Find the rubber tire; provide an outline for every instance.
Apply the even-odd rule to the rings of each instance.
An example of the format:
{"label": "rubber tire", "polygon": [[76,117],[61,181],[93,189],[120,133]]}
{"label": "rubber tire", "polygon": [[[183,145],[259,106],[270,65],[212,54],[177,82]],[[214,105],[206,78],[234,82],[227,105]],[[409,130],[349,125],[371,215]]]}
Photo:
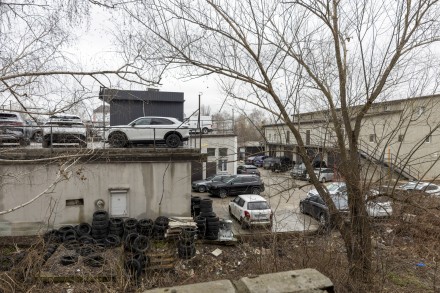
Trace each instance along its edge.
{"label": "rubber tire", "polygon": [[109,143],[112,147],[119,148],[123,148],[127,146],[128,144],[128,139],[125,133],[118,131],[117,131],[110,134],[108,139]]}
{"label": "rubber tire", "polygon": [[326,228],[328,223],[327,224],[327,220],[324,214],[322,212],[319,216],[319,220],[320,226],[323,226],[321,227]]}
{"label": "rubber tire", "polygon": [[102,267],[105,262],[105,259],[101,256],[96,254],[94,255],[90,255],[84,259],[84,264],[91,267]]}
{"label": "rubber tire", "polygon": [[202,133],[204,134],[208,134],[209,133],[209,129],[205,127],[205,128],[202,129]]}
{"label": "rubber tire", "polygon": [[141,265],[137,259],[136,259],[133,258],[126,261],[125,260],[124,266],[125,270],[132,275],[137,278],[141,275],[142,269],[141,270]]}
{"label": "rubber tire", "polygon": [[206,186],[202,185],[198,187],[198,192],[202,193],[206,192],[207,189]]}
{"label": "rubber tire", "polygon": [[326,178],[324,176],[321,180],[321,183],[325,183],[326,182]]}
{"label": "rubber tire", "polygon": [[44,140],[43,138],[42,144],[42,148],[49,148],[51,144],[50,141],[51,140]]}
{"label": "rubber tire", "polygon": [[150,243],[148,237],[147,237],[143,235],[138,235],[138,236],[134,241],[132,246],[133,246],[135,252],[142,253],[146,251],[150,248]]}
{"label": "rubber tire", "polygon": [[73,264],[77,262],[78,260],[78,256],[76,255],[65,255],[61,257],[60,262],[61,264],[65,266]]}
{"label": "rubber tire", "polygon": [[218,194],[220,198],[224,199],[225,198],[228,196],[227,190],[223,189],[220,189]]}
{"label": "rubber tire", "polygon": [[248,224],[245,222],[243,218],[241,218],[240,221],[240,225],[243,230],[245,230],[249,228]]}
{"label": "rubber tire", "polygon": [[181,141],[181,140],[180,136],[175,133],[171,133],[165,138],[165,142],[167,146],[167,147],[172,148],[176,148],[180,145]]}
{"label": "rubber tire", "polygon": [[255,195],[259,195],[261,192],[260,188],[256,187],[254,187],[253,189],[252,187],[251,193]]}
{"label": "rubber tire", "polygon": [[36,132],[35,132],[32,138],[33,140],[34,141],[38,143],[42,143],[43,139],[43,133],[38,131]]}
{"label": "rubber tire", "polygon": [[108,212],[101,210],[97,211],[96,210],[93,214],[93,221],[108,221],[109,217]]}
{"label": "rubber tire", "polygon": [[76,229],[76,233],[77,231],[78,236],[89,235],[91,234],[92,228],[90,224],[86,223],[80,223]]}

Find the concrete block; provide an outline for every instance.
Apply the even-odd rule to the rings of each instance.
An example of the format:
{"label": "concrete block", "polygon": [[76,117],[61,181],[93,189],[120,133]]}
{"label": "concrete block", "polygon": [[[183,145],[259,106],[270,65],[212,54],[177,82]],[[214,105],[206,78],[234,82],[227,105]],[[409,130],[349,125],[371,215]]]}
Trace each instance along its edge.
{"label": "concrete block", "polygon": [[180,286],[165,288],[160,288],[149,290],[144,291],[144,293],[191,293],[198,292],[221,293],[236,293],[235,288],[231,281],[227,280],[220,280],[218,281],[206,282]]}
{"label": "concrete block", "polygon": [[314,269],[305,269],[301,270],[297,270],[260,275],[253,278],[247,277],[239,279],[247,289],[247,292],[257,293],[280,292],[288,293],[301,292],[301,293],[308,292],[334,292],[333,288],[333,284],[330,279]]}

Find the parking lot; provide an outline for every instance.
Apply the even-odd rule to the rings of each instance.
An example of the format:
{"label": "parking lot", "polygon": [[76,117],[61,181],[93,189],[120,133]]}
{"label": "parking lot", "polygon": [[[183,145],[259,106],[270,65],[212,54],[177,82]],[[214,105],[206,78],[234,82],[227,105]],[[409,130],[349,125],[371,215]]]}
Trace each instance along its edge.
{"label": "parking lot", "polygon": [[[274,219],[272,232],[289,232],[314,231],[318,228],[318,223],[310,217],[299,212],[299,203],[302,198],[306,197],[306,193],[312,187],[306,183],[308,182],[293,180],[288,173],[274,173],[260,168],[262,178],[265,184],[265,191],[261,194],[269,203],[274,213]],[[213,209],[217,216],[224,219],[232,220],[233,224],[232,226],[234,235],[246,235],[252,233],[263,232],[270,232],[264,227],[243,230],[237,220],[231,218],[228,211],[229,202],[234,198],[233,196],[223,199],[216,197],[210,197],[210,193],[200,193],[193,191],[191,195],[203,198],[212,198],[213,202]]]}

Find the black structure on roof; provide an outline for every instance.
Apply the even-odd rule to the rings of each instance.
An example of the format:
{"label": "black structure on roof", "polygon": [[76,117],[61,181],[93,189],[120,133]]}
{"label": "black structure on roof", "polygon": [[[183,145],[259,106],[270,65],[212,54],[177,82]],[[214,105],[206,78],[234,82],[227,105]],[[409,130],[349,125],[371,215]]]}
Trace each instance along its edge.
{"label": "black structure on roof", "polygon": [[122,125],[130,122],[139,117],[146,116],[158,116],[173,117],[183,122],[184,114],[184,94],[179,92],[162,92],[157,90],[151,89],[147,91],[123,90],[112,89],[101,87],[98,98],[110,104],[110,125]]}

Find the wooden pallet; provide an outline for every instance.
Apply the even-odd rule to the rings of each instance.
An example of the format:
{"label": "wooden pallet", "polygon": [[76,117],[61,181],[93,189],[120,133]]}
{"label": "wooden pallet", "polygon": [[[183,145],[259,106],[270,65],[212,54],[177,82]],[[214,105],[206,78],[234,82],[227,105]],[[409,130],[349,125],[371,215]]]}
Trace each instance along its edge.
{"label": "wooden pallet", "polygon": [[149,265],[146,269],[150,271],[155,270],[169,270],[174,269],[175,264],[176,260],[174,253],[170,252],[162,252],[156,253],[152,252],[150,253],[146,253],[149,258]]}

